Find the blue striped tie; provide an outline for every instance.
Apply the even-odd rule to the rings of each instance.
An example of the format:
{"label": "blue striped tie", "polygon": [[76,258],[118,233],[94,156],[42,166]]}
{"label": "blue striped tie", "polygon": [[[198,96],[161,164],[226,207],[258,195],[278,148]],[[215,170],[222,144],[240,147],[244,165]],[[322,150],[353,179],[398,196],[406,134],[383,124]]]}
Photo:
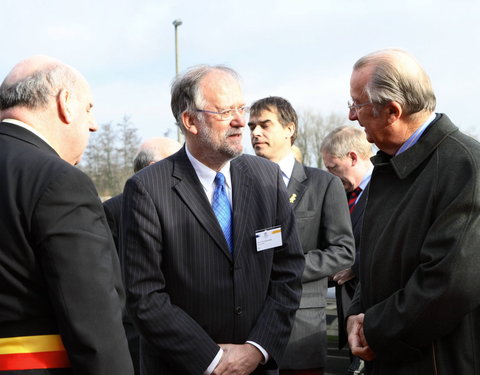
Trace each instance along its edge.
{"label": "blue striped tie", "polygon": [[232,223],[232,209],[228,198],[226,193],[225,184],[225,178],[222,173],[218,172],[214,180],[216,185],[212,201],[212,207],[215,214],[224,234],[226,240],[229,247],[230,252],[233,253],[233,246]]}

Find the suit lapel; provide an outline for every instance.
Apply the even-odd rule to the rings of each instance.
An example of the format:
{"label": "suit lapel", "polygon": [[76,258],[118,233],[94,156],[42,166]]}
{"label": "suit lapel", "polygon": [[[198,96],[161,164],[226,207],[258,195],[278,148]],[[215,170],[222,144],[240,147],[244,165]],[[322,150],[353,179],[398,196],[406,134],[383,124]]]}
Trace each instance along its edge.
{"label": "suit lapel", "polygon": [[287,189],[290,202],[292,204],[292,208],[295,210],[303,195],[305,191],[306,187],[307,176],[305,172],[305,169],[303,165],[296,161],[295,162],[294,166]]}
{"label": "suit lapel", "polygon": [[234,258],[237,258],[242,249],[246,247],[245,241],[252,236],[255,229],[250,228],[249,202],[251,201],[250,197],[253,192],[251,192],[251,176],[243,158],[240,157],[232,160],[231,165],[232,189],[233,195],[232,199],[233,203],[233,216],[234,238]]}
{"label": "suit lapel", "polygon": [[184,147],[176,155],[174,159],[173,175],[178,181],[173,188],[178,194],[201,225],[212,238],[227,257],[232,258],[222,230],[207,198],[196,173],[187,156]]}

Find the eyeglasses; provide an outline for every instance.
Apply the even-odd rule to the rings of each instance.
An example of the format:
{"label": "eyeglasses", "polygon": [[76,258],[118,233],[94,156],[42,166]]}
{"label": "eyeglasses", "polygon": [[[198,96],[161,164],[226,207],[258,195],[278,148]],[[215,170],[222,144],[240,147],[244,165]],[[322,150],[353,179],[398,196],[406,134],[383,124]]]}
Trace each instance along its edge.
{"label": "eyeglasses", "polygon": [[242,117],[243,117],[249,113],[250,109],[250,107],[246,106],[241,106],[243,107],[227,109],[216,112],[217,111],[213,111],[198,109],[196,109],[197,112],[201,112],[206,113],[219,115],[220,119],[223,120],[231,120],[235,115],[235,113],[237,113]]}
{"label": "eyeglasses", "polygon": [[372,104],[372,101],[360,104],[356,104],[355,101],[349,101],[348,100],[347,105],[349,109],[349,110],[353,110],[357,111],[360,108],[367,105]]}

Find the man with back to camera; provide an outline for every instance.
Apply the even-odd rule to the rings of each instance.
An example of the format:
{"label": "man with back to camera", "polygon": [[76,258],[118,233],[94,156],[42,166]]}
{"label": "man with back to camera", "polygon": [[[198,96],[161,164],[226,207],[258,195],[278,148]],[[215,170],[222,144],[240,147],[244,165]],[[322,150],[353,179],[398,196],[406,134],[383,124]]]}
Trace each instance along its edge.
{"label": "man with back to camera", "polygon": [[306,262],[302,280],[303,291],[299,309],[296,314],[294,326],[285,354],[280,364],[280,374],[287,375],[293,374],[318,375],[323,374],[326,360],[327,344],[325,307],[329,276],[352,265],[354,260],[354,244],[349,215],[342,185],[338,178],[320,169],[307,167],[296,161],[292,149],[297,133],[297,114],[289,102],[283,98],[274,96],[261,99],[253,103],[248,124],[251,132],[251,141],[256,154],[278,164],[282,172],[283,180],[288,191],[290,202],[295,213],[297,226]]}
{"label": "man with back to camera", "polygon": [[[360,242],[363,220],[363,216],[367,201],[368,189],[368,184],[370,180],[373,166],[370,160],[372,156],[372,145],[367,141],[364,130],[350,126],[342,126],[331,131],[323,140],[320,149],[325,167],[333,174],[337,175],[341,180],[347,195],[353,233],[355,241],[355,262],[352,267],[338,272],[333,276],[337,305],[339,343],[339,350],[347,344],[347,338],[344,320],[346,312],[350,306],[359,278]],[[350,366],[348,374],[358,373],[363,366],[358,357],[354,357]]]}
{"label": "man with back to camera", "polygon": [[[182,146],[176,141],[172,139],[163,137],[155,137],[146,140],[141,145],[138,152],[133,161],[133,167],[134,173],[165,158],[178,151]],[[118,250],[118,241],[121,216],[122,198],[123,194],[119,194],[103,202],[103,205],[107,219],[115,244]]]}
{"label": "man with back to camera", "polygon": [[172,86],[172,111],[185,136],[185,145],[179,152],[139,172],[128,181],[124,190],[123,227],[120,246],[124,259],[124,270],[129,312],[141,335],[141,367],[144,374],[273,374],[286,346],[301,293],[300,277],[305,265],[294,223],[294,218],[278,166],[263,159],[242,154],[242,134],[247,110],[237,75],[233,70],[223,66],[197,66],[177,77]]}
{"label": "man with back to camera", "polygon": [[[181,146],[177,141],[163,137],[155,137],[149,139],[142,143],[136,156],[133,161],[133,167],[134,173],[167,157],[179,150]],[[103,202],[103,206],[105,213],[117,250],[118,251],[122,204],[123,198],[123,194],[121,193]],[[137,331],[128,317],[124,312],[123,322],[131,356],[134,367],[134,371],[136,375],[140,375],[139,338]]]}
{"label": "man with back to camera", "polygon": [[49,57],[35,56],[18,63],[7,76],[0,87],[0,206],[2,233],[0,242],[0,372],[38,374],[84,374],[89,375],[134,374],[121,321],[121,310],[123,294],[118,260],[99,198],[92,182],[85,174],[72,166],[79,162],[88,141],[89,133],[98,130],[92,114],[93,100],[88,83],[75,69]]}
{"label": "man with back to camera", "polygon": [[390,49],[372,53],[361,58],[354,66],[350,84],[351,103],[349,117],[364,127],[368,140],[381,149],[373,159],[374,168],[370,182],[368,204],[365,212],[361,243],[360,282],[348,313],[347,328],[352,352],[366,360],[367,374],[478,374],[480,369],[480,339],[477,333],[480,325],[480,285],[478,281],[480,206],[479,176],[480,146],[476,141],[460,132],[445,114],[434,113],[436,101],[429,77],[414,58],[402,50]]}

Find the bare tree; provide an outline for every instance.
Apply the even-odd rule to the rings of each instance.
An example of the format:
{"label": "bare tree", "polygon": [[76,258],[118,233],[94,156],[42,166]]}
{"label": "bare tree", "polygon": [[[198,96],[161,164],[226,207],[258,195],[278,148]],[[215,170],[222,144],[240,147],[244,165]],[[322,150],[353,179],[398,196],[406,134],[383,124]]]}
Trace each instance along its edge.
{"label": "bare tree", "polygon": [[320,149],[320,145],[327,134],[332,130],[337,127],[347,124],[347,120],[346,116],[336,113],[332,113],[326,116],[312,110],[304,110],[299,112],[299,124],[297,138],[295,143],[299,148],[303,155],[303,161],[305,165],[322,168],[323,164]]}
{"label": "bare tree", "polygon": [[119,147],[116,149],[118,157],[119,168],[118,175],[122,190],[125,182],[133,173],[133,160],[137,153],[141,141],[139,136],[137,135],[138,129],[134,127],[128,116],[124,116],[121,122],[117,123],[118,135],[118,142]]}
{"label": "bare tree", "polygon": [[129,118],[125,116],[122,121],[113,126],[111,122],[101,125],[99,131],[91,135],[89,144],[85,152],[80,168],[91,177],[101,197],[109,197],[120,193],[123,189],[125,182],[133,173],[132,162],[141,140],[137,134],[137,130],[132,123]]}

